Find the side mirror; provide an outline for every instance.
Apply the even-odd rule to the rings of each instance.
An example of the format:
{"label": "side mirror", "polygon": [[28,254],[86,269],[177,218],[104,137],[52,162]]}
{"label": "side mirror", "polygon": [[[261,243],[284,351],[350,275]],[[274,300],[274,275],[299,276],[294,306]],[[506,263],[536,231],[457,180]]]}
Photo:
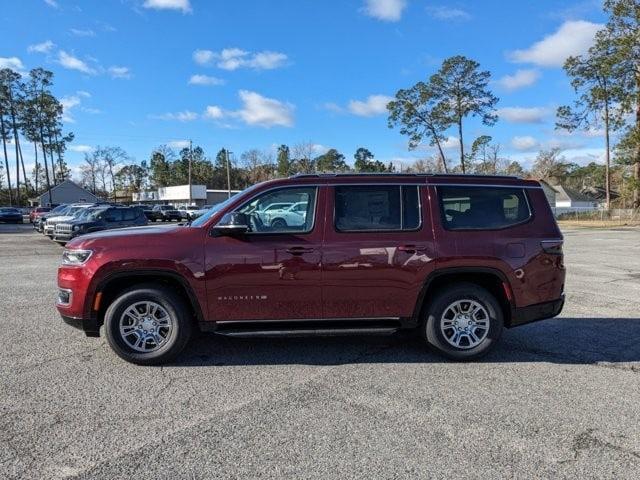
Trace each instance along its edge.
{"label": "side mirror", "polygon": [[215,237],[220,236],[240,236],[250,231],[250,225],[248,216],[246,214],[239,212],[232,212],[224,215],[220,221],[212,228],[211,235]]}

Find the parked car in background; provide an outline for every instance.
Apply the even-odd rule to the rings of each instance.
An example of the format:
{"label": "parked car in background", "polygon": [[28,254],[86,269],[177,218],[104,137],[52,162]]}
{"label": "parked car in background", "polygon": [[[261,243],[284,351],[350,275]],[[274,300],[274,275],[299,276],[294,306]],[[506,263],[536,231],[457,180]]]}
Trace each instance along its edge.
{"label": "parked car in background", "polygon": [[23,223],[23,213],[19,209],[11,207],[2,207],[0,210],[0,223]]}
{"label": "parked car in background", "polygon": [[167,221],[171,221],[175,220],[180,221],[182,218],[180,212],[174,207],[170,205],[156,205],[153,207],[153,211],[160,215],[158,217],[155,221],[160,220],[164,222]]}
{"label": "parked car in background", "polygon": [[53,208],[48,212],[35,218],[33,223],[34,229],[40,233],[42,233],[44,229],[44,224],[47,218],[60,215],[68,208],[68,204],[62,204]]}
{"label": "parked car in background", "polygon": [[[455,360],[471,360],[486,354],[498,343],[504,327],[513,327],[558,315],[564,304],[565,271],[562,248],[563,240],[541,185],[535,181],[502,176],[404,174],[372,175],[304,175],[260,183],[221,203],[188,225],[129,229],[89,234],[68,243],[58,271],[58,309],[65,322],[84,330],[88,336],[99,336],[102,324],[110,347],[125,360],[143,365],[168,362],[186,346],[192,333],[198,329],[235,337],[260,337],[294,335],[390,334],[402,329],[419,332],[423,344]],[[307,205],[304,224],[293,226],[268,225],[262,221],[259,207],[293,198]]]}
{"label": "parked car in background", "polygon": [[296,226],[305,225],[307,209],[308,205],[307,202],[297,202],[284,209],[271,210],[267,215],[268,224],[274,227],[279,227]]}
{"label": "parked car in background", "polygon": [[147,205],[133,205],[140,208],[141,208],[144,214],[148,221],[156,221],[156,220],[161,218],[161,213],[159,212],[154,211],[153,206]]}
{"label": "parked car in background", "polygon": [[63,222],[67,222],[72,220],[80,213],[84,210],[96,204],[73,204],[70,205],[57,216],[47,217],[44,223],[43,229],[43,233],[51,238],[53,238],[55,228],[56,224]]}
{"label": "parked car in background", "polygon": [[51,207],[36,207],[30,212],[29,217],[29,221],[33,224],[34,222],[45,214],[51,211]]}
{"label": "parked car in background", "polygon": [[271,203],[264,206],[258,206],[255,213],[262,221],[262,222],[267,224],[270,223],[270,215],[275,211],[284,209],[289,207],[293,204],[289,202],[277,202],[275,203]]}
{"label": "parked car in background", "polygon": [[58,223],[55,227],[54,240],[59,243],[65,243],[78,236],[99,231],[130,227],[143,226],[148,225],[148,220],[141,207],[129,207],[99,206],[88,208],[72,221]]}
{"label": "parked car in background", "polygon": [[181,219],[191,220],[195,218],[195,212],[199,211],[200,209],[201,208],[196,205],[188,205],[178,209],[181,215]]}

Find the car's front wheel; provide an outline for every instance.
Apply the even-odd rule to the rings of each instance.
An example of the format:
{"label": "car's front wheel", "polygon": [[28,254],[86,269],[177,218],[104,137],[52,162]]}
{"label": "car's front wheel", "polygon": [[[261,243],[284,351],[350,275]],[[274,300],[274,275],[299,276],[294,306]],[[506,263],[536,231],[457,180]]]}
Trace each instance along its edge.
{"label": "car's front wheel", "polygon": [[193,325],[191,314],[183,299],[170,290],[157,285],[141,285],[126,291],[117,297],[110,305],[105,314],[105,329],[108,342],[117,355],[129,362],[144,365],[156,365],[171,361],[183,350],[192,335]]}
{"label": "car's front wheel", "polygon": [[504,323],[502,309],[495,297],[487,290],[477,285],[470,283],[462,283],[440,290],[435,296],[428,307],[425,320],[422,325],[422,333],[428,344],[446,357],[457,360],[473,360],[486,354],[495,346],[501,335]]}

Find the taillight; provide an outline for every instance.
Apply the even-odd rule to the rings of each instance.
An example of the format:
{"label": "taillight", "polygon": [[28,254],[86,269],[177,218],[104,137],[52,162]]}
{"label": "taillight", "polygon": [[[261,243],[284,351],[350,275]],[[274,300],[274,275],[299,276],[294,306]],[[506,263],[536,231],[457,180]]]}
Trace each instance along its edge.
{"label": "taillight", "polygon": [[541,246],[544,252],[548,254],[555,255],[563,255],[563,240],[541,240]]}

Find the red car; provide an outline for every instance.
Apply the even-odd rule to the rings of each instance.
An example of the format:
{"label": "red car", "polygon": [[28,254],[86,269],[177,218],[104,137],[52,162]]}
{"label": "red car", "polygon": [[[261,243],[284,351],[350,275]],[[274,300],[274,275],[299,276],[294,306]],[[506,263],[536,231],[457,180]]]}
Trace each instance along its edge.
{"label": "red car", "polygon": [[[389,334],[401,329],[417,329],[427,345],[452,359],[474,359],[490,351],[506,328],[558,315],[564,303],[563,239],[539,182],[509,177],[402,174],[380,175],[319,175],[303,175],[260,183],[218,205],[190,224],[126,229],[86,235],[69,242],[58,273],[59,294],[57,308],[65,321],[84,330],[87,336],[98,336],[102,325],[111,348],[125,360],[140,364],[161,364],[175,357],[198,329],[236,337],[259,337],[296,335]],[[306,203],[303,223],[267,225],[257,213],[275,202]]]}
{"label": "red car", "polygon": [[29,214],[29,221],[33,224],[34,222],[45,214],[51,211],[51,207],[35,207]]}

